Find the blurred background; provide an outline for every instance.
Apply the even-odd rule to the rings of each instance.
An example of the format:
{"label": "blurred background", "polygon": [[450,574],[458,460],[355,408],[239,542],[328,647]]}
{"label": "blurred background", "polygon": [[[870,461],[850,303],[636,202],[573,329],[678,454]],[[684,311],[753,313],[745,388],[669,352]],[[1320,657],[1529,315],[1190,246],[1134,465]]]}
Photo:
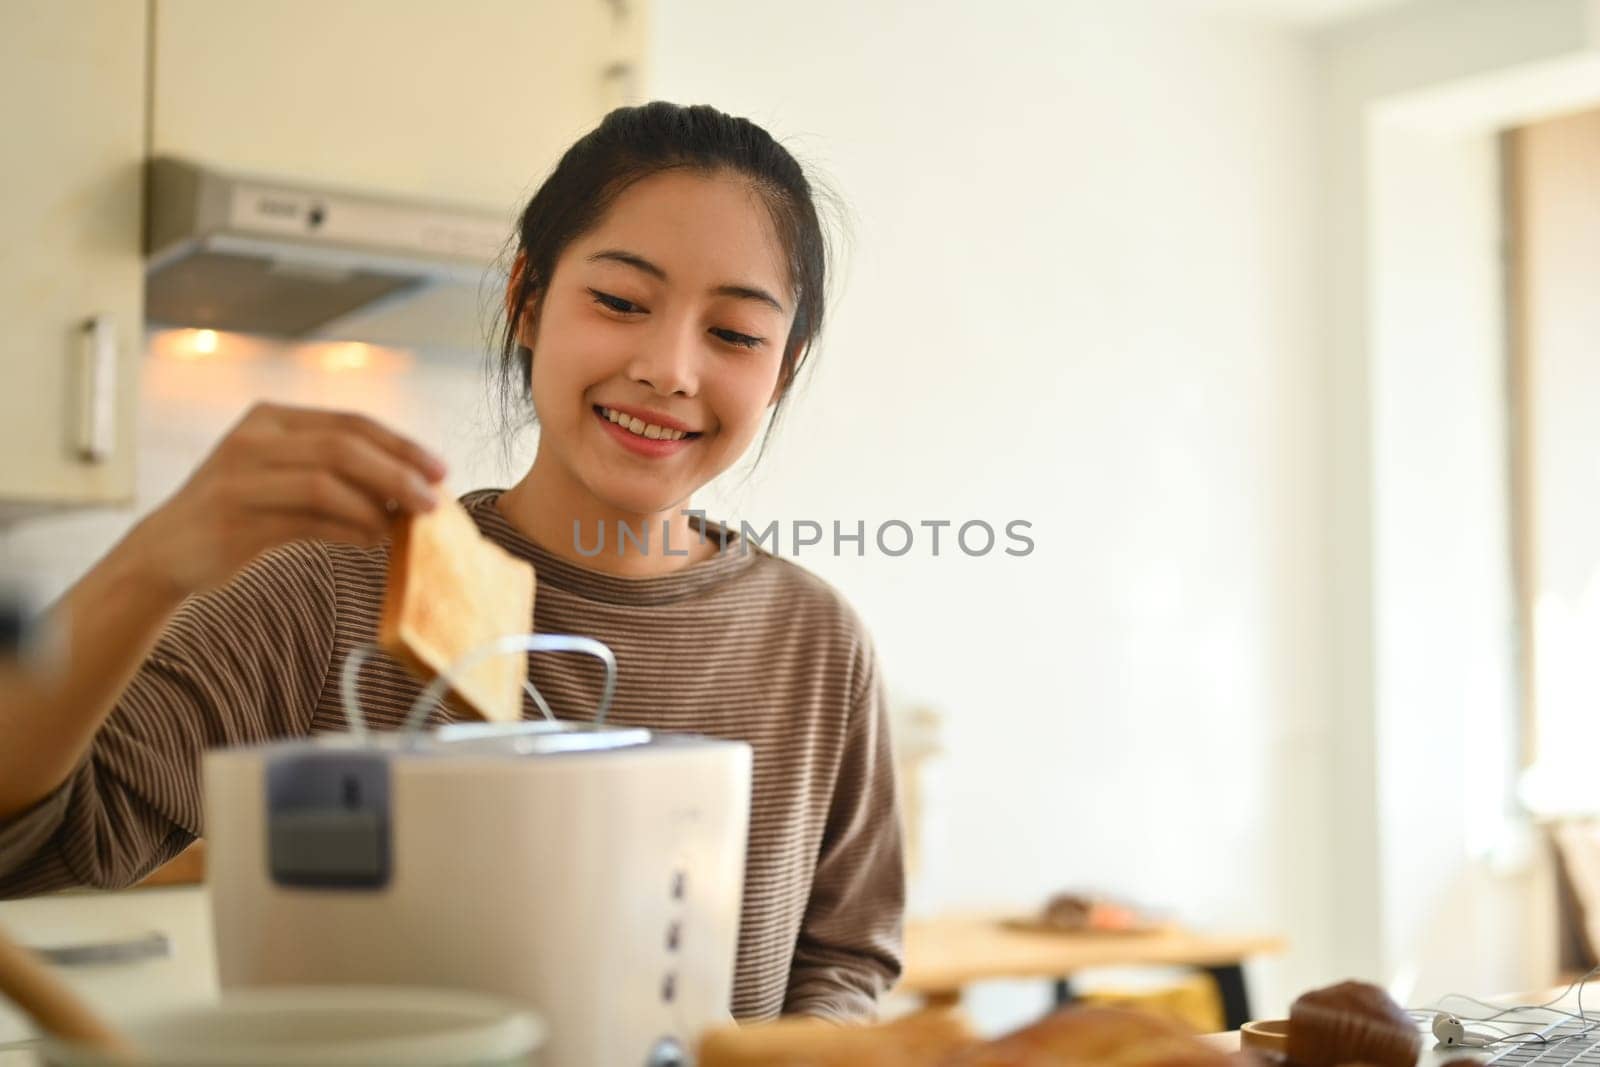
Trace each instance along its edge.
{"label": "blurred background", "polygon": [[[876,635],[900,718],[914,917],[1033,908],[1070,887],[1127,898],[1195,929],[1279,935],[1285,948],[1246,964],[1257,1016],[1280,1015],[1298,990],[1349,974],[1383,981],[1400,1001],[1541,987],[1593,963],[1582,909],[1600,719],[1600,49],[1600,0],[1092,0],[758,4],[728,0],[94,0],[6,2],[0,95],[30,105],[6,124],[7,205],[0,208],[0,572],[46,604],[176,486],[247,406],[259,398],[364,410],[442,451],[456,490],[514,482],[533,453],[533,432],[502,441],[484,374],[505,242],[518,210],[567,146],[621,102],[707,103],[763,124],[839,196],[834,300],[813,368],[760,465],[734,469],[702,501],[714,517],[766,522],[1030,521],[1032,554],[798,555],[850,598]],[[1052,996],[1048,982],[974,982],[965,1001],[986,1030],[1036,1015]],[[279,189],[284,244],[253,235],[208,225],[253,188]],[[317,303],[326,288],[388,271],[406,284]],[[142,164],[159,156],[185,165],[166,177]],[[282,302],[278,321],[240,314]]]}

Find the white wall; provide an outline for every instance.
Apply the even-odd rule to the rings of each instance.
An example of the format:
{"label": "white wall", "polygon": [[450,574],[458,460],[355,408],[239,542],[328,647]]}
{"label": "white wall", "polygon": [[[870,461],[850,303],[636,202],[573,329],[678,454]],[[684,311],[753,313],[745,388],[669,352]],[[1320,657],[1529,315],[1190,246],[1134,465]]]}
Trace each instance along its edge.
{"label": "white wall", "polygon": [[[999,904],[1030,908],[1055,888],[1084,885],[1130,894],[1202,926],[1288,932],[1295,951],[1284,969],[1257,971],[1266,1009],[1320,973],[1331,876],[1322,842],[1324,716],[1320,371],[1311,348],[1312,63],[1308,44],[1289,30],[1240,19],[1173,14],[1171,5],[1036,2],[995,10],[967,4],[821,2],[773,18],[757,5],[666,1],[655,7],[653,95],[752,116],[830,177],[855,216],[855,249],[813,381],[757,474],[721,497],[751,519],[1031,519],[1039,548],[1028,558],[815,558],[810,565],[845,589],[875,630],[893,685],[945,712],[947,756],[934,785],[919,909]],[[993,1004],[985,1023],[1024,1006]]]}
{"label": "white wall", "polygon": [[1552,980],[1550,886],[1509,806],[1515,703],[1506,473],[1498,167],[1494,139],[1498,129],[1600,92],[1600,5],[1591,0],[1437,0],[1347,23],[1317,37],[1325,173],[1320,231],[1325,277],[1318,325],[1329,374],[1333,605],[1333,851],[1343,886],[1332,915],[1339,970],[1379,977],[1411,1004],[1451,991],[1532,988]]}
{"label": "white wall", "polygon": [[1537,764],[1523,793],[1536,808],[1556,814],[1600,810],[1600,783],[1592,772],[1592,755],[1600,745],[1600,718],[1594,714],[1600,689],[1600,496],[1600,361],[1595,358],[1596,337],[1600,335],[1600,304],[1595,298],[1600,268],[1600,198],[1594,194],[1594,176],[1600,168],[1600,109],[1591,109],[1524,129],[1519,138],[1522,215],[1518,246],[1528,304],[1524,317],[1529,405],[1534,413],[1529,441],[1530,575],[1535,608],[1534,646],[1537,728],[1533,747]]}
{"label": "white wall", "polygon": [[1485,926],[1470,921],[1474,890],[1465,857],[1492,852],[1512,800],[1516,731],[1506,407],[1497,151],[1492,138],[1430,137],[1408,125],[1374,132],[1374,258],[1380,296],[1375,311],[1373,385],[1377,766],[1384,978],[1399,981],[1403,1000],[1468,989],[1535,988],[1549,975],[1523,975],[1518,954],[1506,957],[1481,941]]}

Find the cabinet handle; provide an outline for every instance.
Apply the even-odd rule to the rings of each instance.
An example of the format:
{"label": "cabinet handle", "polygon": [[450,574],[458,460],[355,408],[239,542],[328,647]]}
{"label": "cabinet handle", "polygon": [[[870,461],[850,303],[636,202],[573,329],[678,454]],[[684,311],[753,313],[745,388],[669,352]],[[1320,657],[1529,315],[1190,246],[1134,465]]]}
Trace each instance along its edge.
{"label": "cabinet handle", "polygon": [[151,932],[125,940],[49,947],[32,947],[32,951],[49,963],[63,967],[115,964],[128,964],[166,958],[172,956],[172,943],[167,934]]}
{"label": "cabinet handle", "polygon": [[639,103],[636,67],[627,61],[617,61],[606,66],[602,72],[602,89],[604,109],[608,111],[616,107],[631,106]]}
{"label": "cabinet handle", "polygon": [[79,419],[75,443],[80,457],[89,463],[101,463],[109,459],[114,448],[117,357],[116,335],[111,320],[105,316],[94,316],[83,324],[80,342],[79,386],[80,390]]}

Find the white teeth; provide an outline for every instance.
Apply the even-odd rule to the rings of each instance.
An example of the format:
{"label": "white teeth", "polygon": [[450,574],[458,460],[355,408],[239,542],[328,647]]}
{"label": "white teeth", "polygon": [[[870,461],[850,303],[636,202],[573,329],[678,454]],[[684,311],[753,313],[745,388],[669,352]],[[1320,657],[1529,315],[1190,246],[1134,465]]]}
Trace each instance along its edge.
{"label": "white teeth", "polygon": [[648,424],[637,418],[631,417],[609,408],[601,408],[602,413],[605,418],[637,435],[656,440],[680,440],[687,436],[685,432],[652,424]]}

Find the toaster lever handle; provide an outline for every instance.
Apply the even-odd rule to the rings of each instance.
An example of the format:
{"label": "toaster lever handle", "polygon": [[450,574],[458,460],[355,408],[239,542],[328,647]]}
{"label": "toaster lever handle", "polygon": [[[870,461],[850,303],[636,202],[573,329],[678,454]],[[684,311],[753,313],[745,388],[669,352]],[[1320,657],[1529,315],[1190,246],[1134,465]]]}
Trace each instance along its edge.
{"label": "toaster lever handle", "polygon": [[441,700],[459,673],[495,656],[531,652],[577,652],[600,659],[605,671],[604,685],[594,720],[595,727],[602,727],[616,690],[617,668],[615,656],[609,647],[598,640],[581,635],[525,633],[504,636],[480,646],[466,654],[437,676],[421,693],[408,712],[402,728],[407,733],[414,733],[422,727],[435,704]]}

